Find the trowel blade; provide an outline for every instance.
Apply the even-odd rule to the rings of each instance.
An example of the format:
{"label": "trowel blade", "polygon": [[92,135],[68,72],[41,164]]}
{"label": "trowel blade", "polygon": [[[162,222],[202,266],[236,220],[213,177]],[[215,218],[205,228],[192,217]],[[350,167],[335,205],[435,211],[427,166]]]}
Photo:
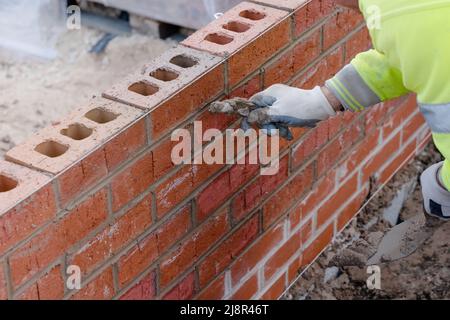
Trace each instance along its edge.
{"label": "trowel blade", "polygon": [[408,256],[415,252],[431,235],[430,230],[426,226],[426,218],[424,214],[419,214],[397,225],[387,232],[379,244],[377,252],[368,260],[367,265],[374,265],[385,262],[398,260]]}

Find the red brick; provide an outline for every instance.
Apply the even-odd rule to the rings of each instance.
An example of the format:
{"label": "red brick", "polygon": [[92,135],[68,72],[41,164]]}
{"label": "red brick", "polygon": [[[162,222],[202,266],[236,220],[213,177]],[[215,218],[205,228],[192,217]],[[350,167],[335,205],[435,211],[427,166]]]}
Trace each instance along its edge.
{"label": "red brick", "polygon": [[312,191],[302,203],[300,206],[302,218],[307,216],[317,206],[332,192],[335,186],[335,175],[336,177],[335,171],[331,171],[313,186]]}
{"label": "red brick", "polygon": [[334,215],[339,208],[348,200],[348,198],[357,193],[358,185],[358,175],[356,174],[341,186],[339,188],[335,194],[330,198],[319,208],[317,215],[317,228],[319,228]]}
{"label": "red brick", "polygon": [[[225,57],[234,54],[250,43],[255,41],[255,39],[272,27],[280,23],[288,14],[287,12],[248,2],[243,2],[234,7],[222,16],[196,32],[181,43],[186,46],[197,48],[203,51],[207,51],[219,56]],[[235,32],[224,27],[230,20],[250,27],[244,32]],[[213,41],[216,39],[206,39],[211,35],[219,35],[223,37],[229,37],[229,43],[220,43],[220,41]],[[251,17],[252,13],[255,18]]]}
{"label": "red brick", "polygon": [[364,182],[368,181],[371,176],[388,161],[388,159],[392,157],[392,155],[398,151],[400,147],[400,134],[398,134],[388,142],[383,145],[382,149],[379,150],[377,154],[373,156],[371,160],[364,166],[363,171],[363,176],[362,181]]}
{"label": "red brick", "polygon": [[25,290],[22,294],[18,295],[17,300],[30,301],[38,301],[39,299],[39,295],[37,286],[34,283],[33,285]]}
{"label": "red brick", "polygon": [[251,0],[251,2],[259,3],[265,5],[292,12],[304,6],[306,3],[310,1],[311,0]]}
{"label": "red brick", "polygon": [[318,85],[323,85],[325,81],[335,75],[343,66],[343,47],[339,47],[331,53],[324,59],[315,64],[305,71],[300,78],[296,79],[292,84],[293,86],[305,89],[311,89]]}
{"label": "red brick", "polygon": [[317,30],[305,39],[299,42],[294,48],[293,66],[295,74],[302,70],[306,67],[320,55],[321,51],[321,30]]}
{"label": "red brick", "polygon": [[285,279],[285,274],[282,274],[269,288],[265,290],[264,294],[262,295],[261,300],[277,300],[283,293],[286,288]]}
{"label": "red brick", "polygon": [[78,265],[84,274],[88,274],[97,266],[102,262],[116,254],[123,247],[145,231],[152,223],[151,214],[151,199],[147,197],[119,218],[112,224],[99,233],[88,242],[79,250],[74,254],[71,260],[71,264]]}
{"label": "red brick", "polygon": [[[154,180],[157,180],[161,178],[165,175],[172,169],[175,167],[171,157],[172,150],[176,145],[180,143],[179,141],[171,141],[170,137],[163,141],[151,151],[153,159]],[[192,157],[189,153],[189,159]],[[185,157],[184,153],[182,156]]]}
{"label": "red brick", "polygon": [[316,133],[316,142],[318,146],[324,145],[325,143],[335,137],[334,135],[330,137],[329,130],[329,121],[327,120],[328,121],[323,121],[317,124],[316,128],[312,129],[317,132]]}
{"label": "red brick", "polygon": [[398,155],[388,163],[388,165],[384,168],[382,170],[377,176],[377,181],[379,184],[383,184],[389,181],[396,172],[408,163],[411,159],[415,157],[416,153],[416,140],[413,139],[407,146],[403,148],[399,155]]}
{"label": "red brick", "polygon": [[274,84],[282,83],[286,83],[293,77],[295,73],[294,66],[294,53],[292,49],[289,49],[287,52],[280,56],[277,56],[269,65],[265,67],[264,78],[264,88],[268,88],[270,86]]}
{"label": "red brick", "polygon": [[215,279],[210,285],[203,290],[197,298],[199,300],[223,300],[223,298],[225,294],[225,275],[223,274]]}
{"label": "red brick", "polygon": [[8,297],[7,289],[6,276],[4,272],[4,263],[2,260],[0,263],[0,300],[6,300]]}
{"label": "red brick", "polygon": [[327,120],[328,128],[328,140],[329,140],[333,139],[344,126],[345,128],[344,115],[346,113],[339,112],[336,116],[332,117]]}
{"label": "red brick", "polygon": [[350,174],[361,164],[367,159],[372,152],[374,150],[378,147],[380,139],[380,130],[376,130],[369,135],[365,137],[363,141],[354,149],[344,161],[345,161],[343,165],[340,169],[345,171],[339,174],[338,183],[344,179]]}
{"label": "red brick", "polygon": [[[103,99],[97,98],[90,101],[86,107],[77,109],[69,116],[64,120],[53,126],[45,128],[34,134],[21,144],[8,151],[5,158],[9,161],[56,175],[68,169],[105,144],[117,134],[119,134],[126,127],[134,122],[142,115],[143,111]],[[64,152],[60,153],[55,157],[50,154],[41,153],[37,151],[36,147],[48,142],[61,145],[65,147]],[[116,117],[110,121],[101,123],[94,121],[97,117],[91,116],[90,112],[99,113],[98,110],[106,111],[115,115]],[[91,129],[89,136],[82,136],[63,134],[66,130],[68,132],[75,125]],[[89,118],[85,115],[89,114]]]}
{"label": "red brick", "polygon": [[312,218],[311,218],[301,227],[300,232],[300,236],[302,245],[306,243],[311,237],[313,233],[312,224]]}
{"label": "red brick", "polygon": [[300,198],[311,185],[313,181],[314,170],[313,165],[310,165],[301,172],[290,182],[275,194],[271,198],[264,206],[263,211],[263,225],[265,229],[274,222],[278,218],[284,214],[294,203],[300,199]]}
{"label": "red brick", "polygon": [[115,295],[115,291],[114,287],[113,280],[112,268],[109,268],[104,271],[92,281],[82,286],[81,290],[71,297],[72,300],[109,300]]}
{"label": "red brick", "polygon": [[[233,115],[212,113],[207,110],[199,115],[195,121],[201,122],[202,126],[202,137],[207,130],[212,129],[217,129],[223,131],[232,125],[238,118],[236,115]],[[235,96],[240,96],[240,93]]]}
{"label": "red brick", "polygon": [[[161,55],[140,68],[135,72],[107,90],[102,94],[107,98],[145,110],[150,111],[161,106],[166,100],[178,94],[181,88],[186,88],[198,82],[197,80],[205,76],[221,62],[221,59],[204,52],[187,48],[183,46],[175,46]],[[169,70],[179,76],[169,81],[158,76],[156,70]],[[146,92],[142,92],[130,90],[131,87],[140,83],[148,83],[153,88],[150,90],[141,90]],[[191,59],[193,63],[184,65],[173,60],[181,56]],[[207,91],[196,93],[197,97],[208,93]],[[156,116],[153,120],[164,121]],[[153,140],[157,136],[151,136]],[[223,88],[223,81],[221,87]]]}
{"label": "red brick", "polygon": [[[244,218],[247,212],[248,213],[251,209],[251,208],[247,209],[246,207],[245,198],[245,190],[244,190],[240,192],[239,192],[232,201],[231,204],[231,211],[233,219],[233,220],[238,221]],[[256,182],[258,182],[257,186],[259,186],[259,182],[259,180]],[[260,191],[260,187],[259,187],[259,191]]]}
{"label": "red brick", "polygon": [[256,274],[252,276],[241,286],[236,291],[231,297],[230,300],[251,300],[251,299],[258,291],[258,278],[257,274]]}
{"label": "red brick", "polygon": [[250,79],[236,88],[230,93],[229,98],[239,97],[246,98],[248,98],[247,99],[251,97],[255,94],[261,91],[262,89],[261,83],[262,83],[261,77],[261,73],[259,71],[257,74]]}
{"label": "red brick", "polygon": [[165,215],[178,204],[190,194],[193,188],[193,181],[192,166],[184,165],[181,169],[156,188],[157,214],[159,219]]}
{"label": "red brick", "polygon": [[147,267],[159,256],[161,256],[166,250],[183,236],[191,226],[190,217],[190,207],[185,207],[178,212],[158,229],[155,233],[150,235],[142,241],[121,259],[119,263],[119,277],[121,283],[125,283]]}
{"label": "red brick", "polygon": [[264,62],[269,60],[273,55],[287,45],[290,41],[290,31],[291,23],[290,19],[285,19],[263,34],[252,42],[248,43],[246,47],[242,48],[239,52],[233,55],[229,58],[228,65],[229,85],[232,87],[236,85],[241,81],[249,74],[257,70]]}
{"label": "red brick", "polygon": [[153,300],[156,295],[156,274],[153,270],[141,280],[124,294],[120,298],[120,300]]}
{"label": "red brick", "polygon": [[61,205],[64,207],[71,201],[84,192],[90,187],[99,181],[108,174],[108,170],[105,155],[103,149],[98,149],[59,176],[58,181],[60,192]]}
{"label": "red brick", "polygon": [[345,9],[343,11],[339,12],[334,16],[325,24],[323,28],[324,37],[323,42],[324,50],[328,49],[334,45],[347,35],[350,32],[354,30],[359,25],[363,23],[363,18],[361,14],[355,10]]}
{"label": "red brick", "polygon": [[153,165],[153,159],[152,154],[147,154],[142,157],[130,165],[117,175],[115,176],[111,182],[112,193],[113,199],[112,203],[113,211],[117,211],[144,192],[154,182]]}
{"label": "red brick", "polygon": [[197,220],[202,221],[210,214],[228,199],[232,192],[230,184],[230,174],[228,170],[219,176],[206,187],[199,195],[197,199]]}
{"label": "red brick", "polygon": [[230,227],[227,212],[223,212],[212,218],[199,227],[189,239],[180,243],[175,250],[162,259],[160,267],[161,269],[160,284],[164,287],[177,277],[176,276],[188,269],[193,264],[212,246],[221,238],[226,234]]}
{"label": "red brick", "polygon": [[379,124],[382,123],[385,118],[389,116],[389,111],[388,104],[384,103],[380,103],[368,109],[366,109],[365,114],[365,124],[366,134],[368,134],[372,133],[375,129],[379,128]]}
{"label": "red brick", "polygon": [[201,109],[205,104],[224,91],[224,66],[220,65],[210,70],[200,78],[173,96],[150,113],[152,125],[152,138],[157,139],[174,127],[188,116],[189,114]]}
{"label": "red brick", "polygon": [[403,117],[401,113],[400,114],[400,109],[399,109],[394,112],[390,114],[388,118],[385,122],[382,127],[382,136],[383,140],[388,140],[396,129],[403,125]]}
{"label": "red brick", "polygon": [[337,227],[338,231],[341,231],[350,220],[357,214],[361,207],[368,194],[368,187],[365,187],[349,204],[345,206],[345,207],[339,214],[337,220]]}
{"label": "red brick", "polygon": [[56,214],[56,208],[54,192],[51,185],[46,185],[10,210],[0,216],[0,256],[14,245],[18,243],[24,239],[46,223],[53,219]]}
{"label": "red brick", "polygon": [[222,164],[206,164],[208,163],[196,164],[192,165],[193,187],[194,188],[200,187],[202,185],[209,179],[216,174],[222,169],[225,167],[225,162]]}
{"label": "red brick", "polygon": [[350,126],[341,134],[337,138],[324,148],[324,150],[319,153],[317,161],[317,171],[319,177],[325,174],[334,166],[343,155],[350,151],[351,146],[361,139],[363,132],[361,124],[358,121]]}
{"label": "red brick", "polygon": [[231,210],[234,220],[238,221],[244,218],[245,216],[259,205],[262,198],[261,179],[259,178],[248,186],[236,196],[232,203]]}
{"label": "red brick", "polygon": [[245,189],[245,205],[246,209],[252,209],[258,205],[260,201],[262,195],[262,191],[260,181],[260,179],[257,179],[256,181]]}
{"label": "red brick", "polygon": [[124,255],[120,259],[118,263],[119,277],[119,283],[121,287],[125,286],[148,267],[157,259],[159,254],[158,249],[157,239],[155,234],[151,234],[144,239],[138,242],[136,246],[131,249]]}
{"label": "red brick", "polygon": [[68,213],[62,218],[54,222],[33,238],[16,250],[10,257],[11,276],[13,281],[14,287],[20,285],[52,262],[69,248],[85,237],[102,223],[104,222],[107,216],[107,210],[106,191],[103,189],[91,196]]}
{"label": "red brick", "polygon": [[425,123],[425,119],[421,113],[417,113],[417,114],[413,116],[414,117],[407,122],[409,123],[404,124],[403,133],[403,139],[406,140],[415,135],[418,130],[423,127]]}
{"label": "red brick", "polygon": [[278,172],[274,175],[269,175],[261,176],[261,188],[263,196],[268,196],[269,194],[273,194],[274,190],[287,180],[288,176],[288,156],[285,156],[279,160],[279,168]]}
{"label": "red brick", "polygon": [[189,275],[178,284],[169,292],[163,297],[163,300],[187,300],[192,299],[195,293],[195,275],[194,273],[190,273]]}
{"label": "red brick", "polygon": [[246,158],[246,164],[237,164],[233,165],[229,171],[230,173],[230,186],[232,190],[237,190],[242,187],[242,185],[249,181],[252,177],[256,176],[260,168],[258,164],[249,164]]}
{"label": "red brick", "polygon": [[228,217],[227,210],[223,210],[223,211],[200,227],[193,236],[194,241],[195,245],[196,256],[199,257],[204,253],[217,241],[226,234],[226,233],[230,228],[230,223]]}
{"label": "red brick", "polygon": [[18,298],[22,300],[61,300],[64,296],[64,292],[65,282],[61,274],[61,266],[59,265],[52,269],[47,273],[41,277],[32,285],[23,292]]}
{"label": "red brick", "polygon": [[301,249],[301,242],[300,231],[289,238],[286,243],[283,244],[276,252],[272,254],[268,261],[265,263],[264,270],[264,277],[267,282],[277,273],[283,268],[295,253]]}
{"label": "red brick", "polygon": [[231,268],[231,273],[233,287],[234,286],[239,283],[244,276],[249,272],[267,255],[270,250],[278,245],[283,240],[283,236],[284,220],[282,222],[273,227],[269,230],[264,233],[262,237],[257,240],[246,252],[235,261]]}
{"label": "red brick", "polygon": [[288,283],[293,283],[298,277],[301,271],[302,263],[302,255],[301,255],[295,259],[291,263],[288,268],[287,275],[288,279]]}
{"label": "red brick", "polygon": [[223,243],[201,263],[198,268],[199,272],[200,286],[203,287],[210,281],[227,267],[256,237],[259,231],[258,221],[259,222],[258,215],[257,214],[236,231],[227,239]]}
{"label": "red brick", "polygon": [[288,217],[290,226],[290,232],[291,232],[299,225],[303,218],[302,213],[302,209],[301,204],[292,209],[289,213]]}
{"label": "red brick", "polygon": [[370,48],[371,46],[371,39],[367,28],[365,27],[364,27],[354,35],[347,41],[345,45],[346,53],[346,63],[350,63],[351,60],[359,53],[364,52]]}
{"label": "red brick", "polygon": [[158,245],[158,250],[160,254],[165,252],[184,235],[189,231],[192,225],[191,220],[191,204],[190,204],[180,210],[176,213],[166,222],[158,229],[156,233]]}
{"label": "red brick", "polygon": [[139,150],[145,145],[147,141],[145,124],[144,120],[141,120],[108,142],[101,148],[96,150],[67,170],[58,177],[60,193],[61,205],[64,206],[106,176],[110,172],[116,168],[133,154]]}
{"label": "red brick", "polygon": [[[308,130],[309,129],[303,128],[291,128],[291,131],[293,138],[292,140],[280,139],[279,142],[279,150],[278,154],[282,154],[289,148],[298,143]],[[276,141],[274,140],[279,138],[277,137],[269,137],[268,142],[267,152],[267,156],[271,156],[270,151],[272,141]]]}
{"label": "red brick", "polygon": [[330,0],[314,0],[310,1],[305,1],[306,5],[302,6],[296,11],[294,15],[295,23],[295,36],[298,37],[299,36],[318,23],[327,16],[331,14],[335,7],[334,1]]}
{"label": "red brick", "polygon": [[312,242],[309,246],[304,249],[303,254],[303,261],[302,259],[303,266],[307,266],[315,260],[315,259],[322,251],[331,241],[333,237],[333,224],[328,225]]}
{"label": "red brick", "polygon": [[108,170],[111,171],[118,167],[121,164],[131,157],[132,155],[137,153],[142,147],[146,145],[147,141],[147,137],[145,119],[142,119],[134,124],[109,142],[104,146],[104,151],[106,159]]}
{"label": "red brick", "polygon": [[[214,21],[207,26],[199,30],[182,43],[185,45],[207,51],[220,56],[230,56],[228,63],[228,67],[229,83],[230,87],[234,87],[248,75],[259,69],[259,67],[279,50],[290,42],[290,19],[284,19],[288,13],[284,11],[279,10],[246,2],[243,2],[225,13],[224,16]],[[246,32],[238,33],[223,29],[223,26],[230,21],[236,21],[251,26]],[[208,36],[218,34],[224,37],[228,37],[231,41],[225,44],[219,44],[206,40]],[[251,10],[256,11],[265,15],[262,19],[257,20],[253,20],[245,18],[245,13]]]}
{"label": "red brick", "polygon": [[293,147],[292,152],[292,164],[293,168],[297,168],[306,162],[312,154],[317,151],[320,146],[317,142],[317,130],[310,130],[305,136],[299,144]]}
{"label": "red brick", "polygon": [[404,100],[399,100],[397,104],[395,104],[400,106],[394,110],[389,116],[386,123],[383,126],[383,139],[387,139],[392,133],[395,130],[405,122],[405,120],[413,114],[417,112],[417,104],[416,99],[414,95],[410,95],[403,99]]}
{"label": "red brick", "polygon": [[429,128],[425,128],[421,130],[417,136],[417,154],[418,154],[423,151],[428,144],[429,144],[432,139],[432,137],[431,132]]}

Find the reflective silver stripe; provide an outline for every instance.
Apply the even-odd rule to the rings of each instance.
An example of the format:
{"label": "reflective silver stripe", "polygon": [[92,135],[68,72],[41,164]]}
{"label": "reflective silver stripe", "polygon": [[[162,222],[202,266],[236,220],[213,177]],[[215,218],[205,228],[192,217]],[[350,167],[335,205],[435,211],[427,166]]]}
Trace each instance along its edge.
{"label": "reflective silver stripe", "polygon": [[[333,92],[333,93],[347,110],[354,110],[362,109],[357,107],[362,105],[362,108],[366,108],[381,102],[381,99],[370,89],[362,78],[358,73],[353,65],[349,64],[339,71],[333,79],[328,80],[325,84],[327,88]],[[342,90],[334,84],[336,82],[343,86],[345,90]]]}
{"label": "reflective silver stripe", "polygon": [[432,132],[437,133],[450,133],[450,103],[445,104],[419,104],[420,110],[423,114],[427,122],[430,127]]}

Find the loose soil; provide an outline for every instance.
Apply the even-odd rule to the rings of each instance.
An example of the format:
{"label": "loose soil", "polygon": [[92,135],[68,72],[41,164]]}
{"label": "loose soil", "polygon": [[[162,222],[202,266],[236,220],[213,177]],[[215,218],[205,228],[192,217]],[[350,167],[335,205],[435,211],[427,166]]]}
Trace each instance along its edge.
{"label": "loose soil", "polygon": [[[419,181],[420,174],[430,165],[441,161],[441,156],[430,143],[423,152],[398,173],[394,177],[368,204],[334,241],[291,287],[282,299],[292,300],[321,299],[450,299],[450,222],[446,223],[436,219],[428,220],[431,231],[431,235],[419,249],[411,255],[400,260],[379,264],[381,271],[381,289],[368,289],[367,280],[370,275],[367,271],[367,267],[356,262],[352,263],[347,259],[346,263],[342,263],[349,250],[357,250],[361,243],[377,245],[382,237],[392,226],[387,220],[395,219],[395,211],[399,212],[397,224],[423,212],[423,207]],[[384,218],[387,209],[390,213]]]}

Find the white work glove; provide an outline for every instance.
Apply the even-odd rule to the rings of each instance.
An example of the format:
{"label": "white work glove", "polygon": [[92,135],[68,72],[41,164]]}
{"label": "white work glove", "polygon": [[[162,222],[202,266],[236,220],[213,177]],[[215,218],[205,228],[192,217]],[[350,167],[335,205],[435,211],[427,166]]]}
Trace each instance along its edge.
{"label": "white work glove", "polygon": [[322,91],[318,86],[311,90],[304,90],[281,84],[276,84],[250,98],[250,100],[260,108],[251,111],[247,119],[249,124],[257,124],[266,130],[269,135],[273,134],[273,129],[280,129],[280,135],[288,139],[293,138],[287,127],[313,127],[319,122],[337,114]]}

